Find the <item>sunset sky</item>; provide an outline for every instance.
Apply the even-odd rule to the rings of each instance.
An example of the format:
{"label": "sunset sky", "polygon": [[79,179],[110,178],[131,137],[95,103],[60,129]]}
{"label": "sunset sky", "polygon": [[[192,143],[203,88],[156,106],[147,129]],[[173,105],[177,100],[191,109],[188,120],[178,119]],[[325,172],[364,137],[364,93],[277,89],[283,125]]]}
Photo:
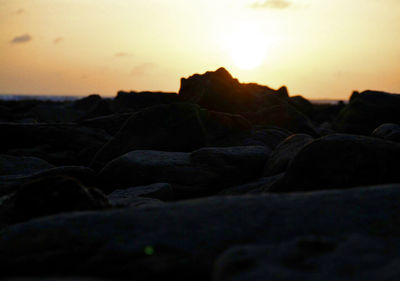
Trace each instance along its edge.
{"label": "sunset sky", "polygon": [[242,82],[255,82],[277,88],[286,84],[291,95],[301,94],[309,98],[347,99],[353,90],[372,89],[400,93],[400,0],[270,0],[264,1],[240,0],[0,0],[0,93],[70,95],[83,95],[98,93],[104,96],[114,96],[118,90],[150,90],[179,91],[180,78],[224,66]]}

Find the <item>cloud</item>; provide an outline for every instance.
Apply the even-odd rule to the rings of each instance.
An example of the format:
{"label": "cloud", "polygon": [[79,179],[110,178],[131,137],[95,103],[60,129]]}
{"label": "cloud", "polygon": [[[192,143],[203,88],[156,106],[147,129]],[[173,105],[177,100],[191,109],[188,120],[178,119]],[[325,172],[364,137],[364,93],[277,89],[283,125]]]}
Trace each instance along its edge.
{"label": "cloud", "polygon": [[120,57],[118,58],[124,57],[128,57],[132,55],[129,53],[123,52],[119,52],[115,54],[115,57]]}
{"label": "cloud", "polygon": [[144,63],[139,65],[138,65],[134,67],[135,68],[131,71],[131,75],[135,76],[139,76],[147,74],[150,70],[156,67],[157,65],[153,63]]}
{"label": "cloud", "polygon": [[55,44],[56,44],[60,43],[64,41],[64,38],[62,37],[58,37],[54,39],[53,42]]}
{"label": "cloud", "polygon": [[286,0],[267,0],[265,1],[258,1],[252,4],[251,7],[254,9],[285,9],[291,6],[292,4],[293,3]]}
{"label": "cloud", "polygon": [[26,43],[32,40],[32,38],[29,34],[25,34],[23,35],[14,37],[10,42],[11,44],[15,44]]}

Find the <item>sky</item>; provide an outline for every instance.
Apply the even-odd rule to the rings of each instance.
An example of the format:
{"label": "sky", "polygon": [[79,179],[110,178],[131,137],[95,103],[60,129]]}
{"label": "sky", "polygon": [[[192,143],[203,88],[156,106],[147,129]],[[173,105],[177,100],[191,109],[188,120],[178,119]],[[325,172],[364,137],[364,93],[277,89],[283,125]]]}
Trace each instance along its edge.
{"label": "sky", "polygon": [[308,98],[333,99],[347,99],[353,90],[363,91],[369,89],[400,93],[400,0],[200,0],[0,0],[0,93],[9,94],[70,95],[82,96],[95,93],[105,96],[114,96],[118,90],[178,91],[181,77],[216,69],[223,66],[242,82],[254,82],[276,88],[286,84],[291,95],[302,95]]}

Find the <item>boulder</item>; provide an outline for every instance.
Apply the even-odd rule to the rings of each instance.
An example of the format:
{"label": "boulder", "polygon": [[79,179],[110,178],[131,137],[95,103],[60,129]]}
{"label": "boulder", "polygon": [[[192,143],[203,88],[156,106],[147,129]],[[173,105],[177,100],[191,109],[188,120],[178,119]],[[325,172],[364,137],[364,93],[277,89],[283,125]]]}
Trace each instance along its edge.
{"label": "boulder", "polygon": [[370,137],[337,134],[323,137],[312,142],[301,149],[291,162],[284,179],[282,183],[274,188],[277,192],[300,191],[326,189],[330,189],[347,188],[372,184],[400,183],[400,174],[398,168],[398,160],[400,157],[400,144],[393,142]]}
{"label": "boulder", "polygon": [[307,116],[307,117],[311,118],[314,116],[315,112],[315,111],[314,107],[312,103],[302,96],[293,96],[289,98],[288,102],[300,112]]}
{"label": "boulder", "polygon": [[145,186],[138,186],[126,189],[119,189],[114,191],[110,194],[107,197],[111,204],[115,206],[129,206],[137,203],[137,198],[148,198],[157,199],[163,201],[171,201],[173,198],[173,191],[171,185],[164,183],[158,183]]}
{"label": "boulder", "polygon": [[129,92],[119,91],[116,97],[112,100],[111,109],[117,113],[138,111],[151,106],[163,104],[169,104],[179,102],[178,96],[176,93],[154,92]]}
{"label": "boulder", "polygon": [[265,146],[273,150],[280,143],[292,134],[291,132],[282,128],[270,126],[271,127],[257,127],[253,130],[250,135],[246,137],[243,141],[243,145],[260,145]]}
{"label": "boulder", "polygon": [[2,176],[17,175],[31,175],[39,172],[45,170],[50,169],[55,167],[44,160],[34,157],[18,157],[6,155],[0,155],[0,179]]}
{"label": "boulder", "polygon": [[251,127],[250,123],[239,115],[234,115],[207,111],[194,104],[177,103],[168,105],[160,105],[147,108],[132,115],[112,140],[105,145],[96,155],[92,163],[92,167],[96,169],[100,169],[108,162],[132,150],[150,150],[173,151],[187,152],[216,143],[226,145],[226,139],[231,136],[250,131]]}
{"label": "boulder", "polygon": [[[227,249],[235,245],[258,244],[278,245],[299,238],[309,236],[327,236],[333,239],[341,239],[354,235],[381,237],[389,246],[391,239],[398,239],[400,232],[399,216],[400,212],[400,185],[387,186],[283,195],[271,195],[216,197],[177,203],[171,203],[139,208],[128,208],[57,215],[3,228],[0,237],[0,260],[3,277],[14,275],[80,275],[115,278],[130,280],[162,280],[166,276],[173,280],[210,280],[215,259]],[[398,248],[388,249],[388,259],[393,254],[398,255]],[[371,268],[380,264],[371,263]],[[340,257],[347,259],[338,252]],[[368,247],[374,247],[372,242]],[[367,260],[368,254],[363,257]]]}
{"label": "boulder", "polygon": [[268,177],[263,177],[259,179],[240,185],[227,188],[218,193],[218,195],[230,195],[253,194],[260,194],[265,192],[269,190],[275,183],[283,178],[284,174],[278,174],[280,175],[276,175]]}
{"label": "boulder", "polygon": [[73,124],[28,124],[0,123],[0,130],[2,133],[2,144],[0,148],[0,153],[18,156],[32,156],[40,158],[54,165],[88,165],[95,154],[111,137],[102,130],[98,129],[83,127]]}
{"label": "boulder", "polygon": [[400,94],[393,94],[382,92],[366,91],[359,94],[353,95],[349,103],[339,114],[334,124],[334,127],[338,132],[355,134],[370,135],[373,130],[382,124],[387,123],[396,123],[400,122]]}
{"label": "boulder", "polygon": [[214,72],[207,72],[201,75],[196,74],[188,78],[182,78],[179,93],[179,97],[182,101],[195,103],[207,109],[221,112],[238,113],[246,111],[254,111],[266,105],[270,105],[276,99],[287,99],[288,97],[286,86],[278,90],[274,90],[266,86],[257,85],[253,83],[249,84],[241,84],[238,80],[233,78],[225,68],[220,68]]}
{"label": "boulder", "polygon": [[192,153],[139,150],[130,152],[120,157],[115,159],[106,165],[99,175],[103,190],[108,193],[118,188],[124,188],[133,186],[146,185],[158,182],[165,182],[171,184],[175,193],[179,196],[190,197],[215,193],[229,186],[242,183],[260,176],[266,161],[271,150],[261,146],[251,146],[249,147],[233,147],[203,148]]}
{"label": "boulder", "polygon": [[306,134],[295,134],[288,137],[275,148],[267,162],[265,169],[265,175],[273,175],[285,172],[287,168],[298,153],[303,147],[312,142],[314,138]]}
{"label": "boulder", "polygon": [[26,221],[30,219],[59,213],[76,211],[104,209],[110,206],[108,201],[104,194],[99,189],[85,187],[75,179],[62,176],[55,176],[51,177],[44,177],[24,184],[6,201],[2,204],[0,219],[3,223],[9,224]]}
{"label": "boulder", "polygon": [[400,126],[397,124],[389,123],[387,123],[382,125],[377,128],[372,132],[372,136],[388,140],[398,142],[400,142]]}
{"label": "boulder", "polygon": [[319,136],[313,124],[305,115],[298,111],[292,106],[286,103],[282,103],[279,105],[269,107],[265,107],[258,111],[250,112],[243,113],[243,116],[250,121],[255,125],[270,126],[275,126],[283,128],[293,132],[294,133],[304,133],[309,134],[313,136]]}
{"label": "boulder", "polygon": [[213,281],[245,281],[249,280],[256,281],[272,280],[277,281],[302,281],[306,280],[315,281],[325,280],[330,281],[373,281],[377,280],[388,281],[396,280],[400,273],[398,265],[400,246],[400,238],[385,239],[360,235],[350,235],[341,239],[335,239],[328,237],[311,236],[298,238],[288,242],[276,245],[250,245],[233,247],[224,253],[216,262]]}
{"label": "boulder", "polygon": [[125,123],[128,118],[131,117],[132,113],[118,113],[114,114],[103,116],[81,120],[77,123],[81,126],[93,128],[103,129],[105,131],[110,135],[113,136],[118,132]]}

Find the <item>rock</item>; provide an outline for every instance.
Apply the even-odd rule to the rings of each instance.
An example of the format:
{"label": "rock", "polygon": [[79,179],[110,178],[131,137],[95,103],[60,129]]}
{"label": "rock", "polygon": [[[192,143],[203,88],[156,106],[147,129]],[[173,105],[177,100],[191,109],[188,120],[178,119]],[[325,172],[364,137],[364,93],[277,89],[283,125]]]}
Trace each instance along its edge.
{"label": "rock", "polygon": [[82,127],[72,124],[28,124],[0,123],[0,130],[2,133],[2,144],[0,148],[0,153],[18,156],[32,156],[40,158],[54,165],[88,165],[96,152],[110,139],[110,136],[102,130],[92,128]]}
{"label": "rock", "polygon": [[182,101],[195,103],[207,109],[221,112],[238,113],[246,111],[252,111],[257,110],[264,105],[271,104],[270,98],[280,99],[284,99],[288,97],[286,86],[277,91],[265,86],[261,86],[256,84],[241,84],[238,80],[233,78],[229,72],[225,68],[220,68],[214,72],[207,72],[201,75],[196,74],[186,79],[184,78],[181,79],[181,85],[179,93],[179,97]]}
{"label": "rock", "polygon": [[334,239],[327,237],[318,237],[314,236],[298,238],[293,241],[276,245],[253,245],[233,247],[223,254],[215,264],[214,281],[241,281],[252,280],[301,281],[305,280],[316,281],[324,280],[329,281],[373,281],[377,280],[388,281],[395,280],[400,273],[400,269],[397,265],[399,256],[400,244],[400,239],[386,239],[357,235],[350,235],[343,239]]}
{"label": "rock", "polygon": [[310,118],[312,118],[315,113],[315,110],[313,104],[302,96],[294,96],[289,98],[288,102],[300,112]]}
{"label": "rock", "polygon": [[192,197],[215,193],[225,188],[234,184],[239,184],[260,176],[265,162],[268,158],[270,152],[267,148],[260,146],[254,146],[251,147],[203,148],[192,153],[155,151],[143,150],[133,151],[113,160],[104,167],[99,175],[100,181],[103,185],[102,189],[107,193],[119,188],[151,184],[155,182],[165,182],[171,184],[175,193],[184,197]]}
{"label": "rock", "polygon": [[43,160],[38,158],[32,157],[18,157],[6,155],[0,155],[0,176],[11,175],[31,175],[39,172],[44,170],[53,168],[54,166]]}
{"label": "rock", "polygon": [[171,201],[173,198],[173,191],[171,186],[167,183],[157,183],[152,185],[144,186],[138,186],[126,189],[119,189],[114,191],[107,196],[108,200],[115,206],[129,206],[133,203],[137,203],[137,199],[141,197],[149,198],[154,199],[158,199],[162,201]]}
{"label": "rock", "polygon": [[34,118],[37,122],[42,123],[66,123],[73,122],[81,118],[84,114],[84,112],[78,110],[70,106],[70,104],[60,103],[42,103],[44,104],[39,104],[35,106],[26,113],[25,117]]}
{"label": "rock", "polygon": [[370,135],[373,130],[382,124],[387,123],[397,123],[400,119],[400,94],[393,94],[382,92],[366,91],[357,95],[353,95],[349,103],[340,113],[334,124],[334,128],[339,132],[355,134]]}
{"label": "rock", "polygon": [[119,114],[115,114],[103,116],[82,120],[77,123],[80,125],[86,127],[102,129],[112,136],[114,136],[121,128],[129,117],[131,117],[132,113],[117,113]]}
{"label": "rock", "polygon": [[400,142],[400,126],[397,124],[389,123],[387,123],[382,125],[377,128],[372,132],[372,136],[388,140],[398,142]]}
{"label": "rock", "polygon": [[400,145],[394,142],[368,137],[336,134],[320,138],[305,146],[295,157],[292,161],[287,171],[282,185],[275,187],[276,191],[286,192],[291,191],[299,191],[338,188],[346,188],[373,184],[396,183],[400,183],[400,174],[398,168],[398,160],[400,157]]}
{"label": "rock", "polygon": [[243,144],[244,145],[260,145],[265,146],[273,150],[280,143],[292,134],[291,132],[282,128],[276,127],[263,127],[259,128],[255,128],[249,136],[244,139]]}
{"label": "rock", "polygon": [[162,105],[147,108],[134,114],[129,118],[121,129],[110,142],[105,145],[96,155],[91,166],[96,169],[100,169],[108,162],[132,150],[142,150],[181,151],[186,152],[215,143],[227,144],[224,140],[230,136],[245,132],[251,130],[251,126],[242,116],[210,112],[192,104],[176,103],[178,104]]}
{"label": "rock", "polygon": [[[24,275],[82,275],[100,277],[110,276],[130,280],[159,280],[166,276],[173,280],[211,280],[211,272],[216,258],[224,251],[234,245],[259,244],[278,245],[304,236],[328,236],[334,239],[342,239],[351,235],[382,237],[389,246],[392,238],[398,239],[400,232],[398,221],[400,210],[400,185],[387,186],[284,195],[270,195],[215,197],[178,203],[171,203],[142,208],[126,208],[118,210],[88,212],[58,215],[7,227],[0,232],[0,259],[3,277],[17,274]],[[388,249],[390,255],[398,255],[397,248]],[[374,244],[366,243],[369,252]],[[339,251],[337,257],[345,258]]]}
{"label": "rock", "polygon": [[314,136],[319,136],[314,126],[308,118],[303,114],[290,105],[286,103],[280,103],[282,104],[270,107],[266,107],[258,111],[253,112],[249,112],[243,113],[244,117],[249,120],[255,125],[270,126],[275,126],[280,127],[286,129],[295,133],[305,133]]}
{"label": "rock", "polygon": [[225,189],[218,193],[218,195],[231,195],[252,194],[260,194],[265,192],[269,190],[275,183],[283,178],[284,174],[281,174],[277,175],[268,177],[264,177],[248,183],[242,184],[244,185],[235,186]]}
{"label": "rock", "polygon": [[273,175],[285,172],[287,168],[290,164],[293,159],[303,147],[312,142],[314,138],[306,134],[295,134],[288,137],[275,148],[267,162],[265,169],[265,175]]}
{"label": "rock", "polygon": [[14,192],[23,184],[33,180],[41,179],[42,178],[52,176],[65,176],[73,178],[77,180],[85,185],[90,186],[97,186],[97,180],[95,172],[89,168],[85,167],[77,166],[64,166],[62,167],[57,167],[44,170],[38,172],[33,174],[27,175],[18,175],[4,176],[0,176],[0,196]]}
{"label": "rock", "polygon": [[179,102],[178,95],[175,93],[153,92],[129,92],[119,91],[114,99],[113,99],[111,107],[113,111],[118,113],[125,112],[139,111],[147,107],[151,107],[156,105],[165,104],[169,104]]}
{"label": "rock", "polygon": [[1,211],[3,219],[7,224],[26,221],[30,219],[60,213],[87,210],[95,210],[108,208],[110,206],[108,201],[104,194],[97,189],[85,187],[75,179],[62,176],[55,176],[51,177],[45,177],[23,184],[8,200],[8,202],[4,202]]}
{"label": "rock", "polygon": [[101,96],[97,94],[93,94],[88,96],[77,100],[72,103],[72,107],[80,111],[84,111],[86,112],[90,111],[98,105],[102,100]]}

